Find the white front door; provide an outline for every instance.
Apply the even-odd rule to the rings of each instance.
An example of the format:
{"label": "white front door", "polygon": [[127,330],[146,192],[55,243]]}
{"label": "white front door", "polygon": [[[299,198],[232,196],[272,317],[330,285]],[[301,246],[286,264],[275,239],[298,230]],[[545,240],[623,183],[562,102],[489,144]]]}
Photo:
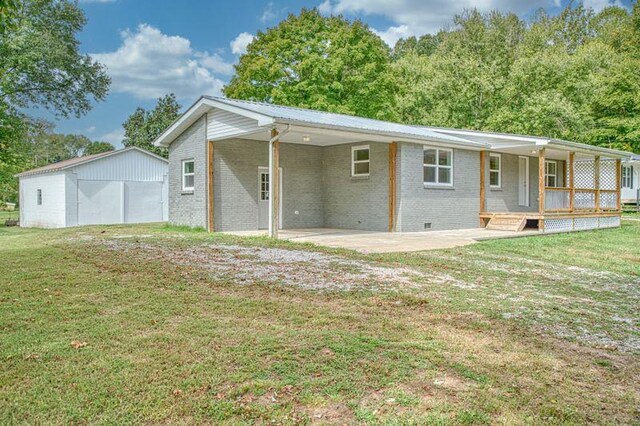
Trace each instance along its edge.
{"label": "white front door", "polygon": [[[258,195],[258,229],[268,229],[269,225],[269,186],[270,182],[269,169],[266,167],[260,167],[258,175],[259,176],[258,185],[259,192]],[[280,227],[282,227],[282,168],[279,168],[279,217]]]}
{"label": "white front door", "polygon": [[519,157],[519,173],[518,196],[518,201],[520,206],[529,206],[529,157]]}

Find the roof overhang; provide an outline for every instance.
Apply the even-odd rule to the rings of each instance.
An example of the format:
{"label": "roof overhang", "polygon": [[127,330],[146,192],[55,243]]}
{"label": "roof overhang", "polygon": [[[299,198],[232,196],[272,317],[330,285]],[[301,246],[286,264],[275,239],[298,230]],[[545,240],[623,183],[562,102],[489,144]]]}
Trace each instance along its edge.
{"label": "roof overhang", "polygon": [[481,141],[489,144],[492,151],[514,153],[524,155],[531,155],[542,148],[562,153],[574,152],[587,156],[598,156],[611,159],[629,159],[634,155],[628,152],[617,150],[586,144],[558,139],[514,134],[480,131],[431,127],[426,127],[431,130],[477,141]]}
{"label": "roof overhang", "polygon": [[[168,147],[176,138],[205,114],[215,108],[233,113],[256,120],[258,128],[268,131],[279,126],[287,125],[299,129],[311,129],[342,132],[351,134],[355,139],[372,140],[371,136],[379,137],[384,142],[396,141],[434,144],[449,146],[460,147],[471,150],[482,150],[490,148],[488,144],[433,132],[430,136],[426,136],[415,134],[390,131],[382,131],[339,125],[313,123],[305,120],[287,119],[258,113],[244,108],[229,104],[215,98],[201,97],[176,120],[170,127],[152,142],[154,146]],[[236,135],[233,137],[246,137],[254,139],[263,132],[254,130],[245,134]]]}

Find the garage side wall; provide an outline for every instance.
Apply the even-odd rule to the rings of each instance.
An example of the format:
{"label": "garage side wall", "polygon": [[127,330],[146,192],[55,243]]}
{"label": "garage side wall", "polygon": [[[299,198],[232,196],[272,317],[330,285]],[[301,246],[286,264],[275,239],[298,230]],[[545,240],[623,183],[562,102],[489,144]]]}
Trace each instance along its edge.
{"label": "garage side wall", "polygon": [[[25,227],[59,228],[65,226],[66,217],[65,206],[65,189],[66,183],[65,172],[51,173],[20,177],[20,226]],[[38,205],[37,192],[40,188],[42,195],[42,204]]]}
{"label": "garage side wall", "polygon": [[397,231],[403,232],[426,231],[425,224],[431,224],[429,229],[438,230],[445,230],[471,228],[477,228],[479,223],[479,188],[480,158],[479,152],[459,149],[453,149],[453,187],[434,188],[424,187],[424,167],[423,146],[418,144],[400,143],[398,150],[397,178],[398,182],[397,197],[398,215],[396,226]]}
{"label": "garage side wall", "polygon": [[[207,192],[206,188],[207,176],[207,155],[205,139],[206,135],[206,121],[204,114],[169,146],[169,222],[173,224],[207,228]],[[182,192],[182,160],[194,159],[194,190],[190,192]]]}

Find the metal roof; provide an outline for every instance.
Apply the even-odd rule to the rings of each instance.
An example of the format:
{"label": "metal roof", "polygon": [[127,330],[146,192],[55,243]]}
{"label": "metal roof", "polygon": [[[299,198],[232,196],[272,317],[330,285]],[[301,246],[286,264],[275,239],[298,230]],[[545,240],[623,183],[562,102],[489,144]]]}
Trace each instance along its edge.
{"label": "metal roof", "polygon": [[168,160],[155,154],[141,148],[135,147],[130,147],[117,150],[109,151],[102,153],[72,158],[33,169],[16,174],[15,177],[21,177],[44,173],[55,172],[67,169],[71,167],[91,162],[103,158],[133,150],[135,150],[147,154],[162,160],[163,161],[168,162]]}
{"label": "metal roof", "polygon": [[486,144],[439,133],[426,129],[414,126],[342,114],[285,106],[276,105],[260,102],[248,101],[209,96],[203,96],[204,99],[231,106],[253,113],[270,117],[277,123],[294,124],[360,132],[361,133],[373,133],[394,136],[402,136],[412,139],[426,139],[459,145],[475,146],[480,148],[488,146]]}

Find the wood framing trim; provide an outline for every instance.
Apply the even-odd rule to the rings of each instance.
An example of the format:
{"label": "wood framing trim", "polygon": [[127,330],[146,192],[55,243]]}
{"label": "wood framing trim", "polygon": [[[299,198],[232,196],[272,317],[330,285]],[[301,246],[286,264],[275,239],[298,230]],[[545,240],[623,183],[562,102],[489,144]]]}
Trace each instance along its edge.
{"label": "wood framing trim", "polygon": [[594,156],[594,178],[595,200],[595,204],[594,206],[596,211],[601,211],[600,204],[600,156]]}
{"label": "wood framing trim", "polygon": [[621,160],[617,158],[616,163],[616,210],[621,210],[621,170],[622,172],[621,165]]}
{"label": "wood framing trim", "polygon": [[575,152],[569,152],[569,165],[568,163],[569,170],[569,185],[570,191],[569,208],[570,212],[574,210],[575,202]]}
{"label": "wood framing trim", "polygon": [[545,149],[541,148],[538,153],[539,163],[539,171],[538,176],[539,180],[538,184],[539,196],[539,213],[543,214],[545,210]]}
{"label": "wood framing trim", "polygon": [[480,151],[480,177],[479,175],[480,181],[480,213],[485,212],[486,208],[486,185],[485,181],[486,177],[486,151]]}
{"label": "wood framing trim", "polygon": [[207,144],[208,154],[208,175],[207,173],[208,180],[207,184],[208,192],[208,217],[207,226],[208,232],[214,232],[215,228],[214,217],[214,142],[210,140]]}
{"label": "wood framing trim", "polygon": [[[272,233],[272,237],[277,238],[280,225],[279,221],[280,191],[279,184],[280,180],[279,163],[279,154],[280,140],[273,141],[273,151],[269,154],[272,156],[273,166],[273,176],[269,176],[269,184],[273,189],[273,196],[270,200],[273,206],[272,211],[272,222],[273,226]],[[278,136],[278,131],[275,129],[271,129],[271,136],[272,139]]]}
{"label": "wood framing trim", "polygon": [[388,200],[389,198],[388,215],[388,232],[395,232],[396,216],[395,218],[396,208],[396,197],[397,195],[396,190],[397,146],[397,142],[391,142],[389,146],[388,164],[389,170],[389,193]]}

